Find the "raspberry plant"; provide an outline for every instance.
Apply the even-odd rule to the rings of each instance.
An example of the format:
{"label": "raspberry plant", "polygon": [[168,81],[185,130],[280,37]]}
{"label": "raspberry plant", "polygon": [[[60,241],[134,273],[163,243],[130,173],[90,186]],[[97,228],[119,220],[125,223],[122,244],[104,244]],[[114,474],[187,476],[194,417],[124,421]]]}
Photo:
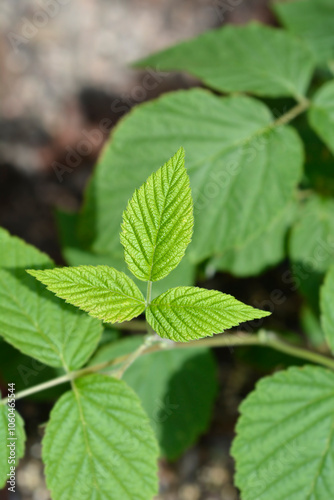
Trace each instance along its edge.
{"label": "raspberry plant", "polygon": [[[207,87],[172,92],[138,106],[118,124],[100,158],[86,192],[83,208],[78,214],[58,213],[64,256],[72,267],[56,268],[47,256],[1,229],[0,320],[2,363],[10,356],[29,386],[18,393],[19,398],[70,382],[71,386],[57,401],[46,426],[43,449],[47,483],[54,499],[152,499],[157,492],[156,462],[159,454],[175,460],[208,427],[217,390],[216,366],[210,346],[266,346],[290,356],[288,365],[302,363],[306,366],[290,366],[262,379],[241,405],[232,454],[236,462],[236,482],[243,500],[327,500],[334,497],[334,317],[333,313],[334,281],[333,165],[334,83],[334,6],[332,0],[295,0],[275,3],[273,9],[286,29],[271,28],[255,23],[240,27],[230,26],[209,32],[140,61],[137,66],[189,72]],[[286,259],[290,268],[282,274],[282,283],[301,292],[303,306],[298,314],[305,341],[286,342],[285,336],[260,328],[267,312],[247,306],[225,293],[193,286],[199,267],[206,277],[223,270],[237,277],[255,276]],[[24,423],[17,413],[17,458],[24,454]],[[0,481],[6,482],[8,468],[6,446],[0,446]],[[238,332],[216,334],[256,317],[249,334]],[[0,439],[6,443],[6,397],[0,406]],[[269,307],[274,314],[285,297],[273,291]],[[133,329],[146,334],[120,338],[117,328]],[[187,151],[187,170],[182,148],[164,164],[182,143]],[[58,168],[59,180],[69,170]]]}
{"label": "raspberry plant", "polygon": [[[2,303],[2,332],[5,339],[23,352],[53,366],[61,366],[67,374],[63,380],[70,381],[72,388],[61,397],[52,411],[43,440],[43,458],[46,465],[46,477],[53,499],[89,498],[142,499],[152,498],[157,491],[157,471],[158,445],[138,398],[121,378],[129,366],[156,341],[165,346],[159,338],[182,342],[210,336],[237,325],[241,322],[267,316],[268,312],[255,309],[240,302],[231,296],[217,291],[193,287],[179,287],[171,289],[151,300],[152,283],[164,278],[179,264],[191,239],[193,227],[193,204],[188,177],[184,164],[184,152],[182,148],[155,173],[151,175],[143,186],[134,193],[123,216],[121,239],[127,264],[134,276],[147,283],[146,300],[132,278],[109,266],[84,266],[49,269],[29,269],[28,273],[44,284],[60,298],[88,313],[93,319],[77,313],[62,303],[52,301],[50,295],[26,279],[20,281],[9,273],[9,283],[3,282]],[[93,373],[115,361],[78,371],[95,349],[101,333],[101,321],[108,323],[117,323],[131,320],[145,312],[148,332],[142,343],[110,376]],[[2,238],[16,265],[49,267],[47,257],[2,231]],[[19,456],[23,453],[23,422],[18,416]],[[2,456],[2,482],[6,483],[8,467],[7,453]],[[1,430],[3,443],[6,441],[6,408],[3,404]]]}

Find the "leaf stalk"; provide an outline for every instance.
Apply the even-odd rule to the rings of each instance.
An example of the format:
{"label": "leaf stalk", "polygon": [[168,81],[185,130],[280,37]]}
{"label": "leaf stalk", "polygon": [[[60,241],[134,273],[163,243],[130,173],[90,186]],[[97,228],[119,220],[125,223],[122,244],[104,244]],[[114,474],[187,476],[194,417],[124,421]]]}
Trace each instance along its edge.
{"label": "leaf stalk", "polygon": [[[313,351],[290,344],[280,338],[276,333],[261,330],[256,334],[252,335],[241,332],[237,332],[232,334],[223,334],[195,341],[190,341],[186,343],[168,342],[161,339],[156,343],[157,336],[147,335],[143,344],[133,353],[92,366],[86,367],[79,370],[70,372],[64,375],[21,391],[16,394],[16,399],[20,399],[67,382],[70,382],[80,377],[105,370],[107,368],[120,363],[125,363],[120,369],[110,374],[115,377],[121,377],[125,372],[135,361],[140,356],[144,354],[160,350],[167,349],[215,347],[231,347],[255,345],[261,347],[268,347],[286,354],[303,359],[309,362],[321,365],[334,370],[334,359],[328,357]],[[7,398],[0,400],[0,404],[7,404]]]}

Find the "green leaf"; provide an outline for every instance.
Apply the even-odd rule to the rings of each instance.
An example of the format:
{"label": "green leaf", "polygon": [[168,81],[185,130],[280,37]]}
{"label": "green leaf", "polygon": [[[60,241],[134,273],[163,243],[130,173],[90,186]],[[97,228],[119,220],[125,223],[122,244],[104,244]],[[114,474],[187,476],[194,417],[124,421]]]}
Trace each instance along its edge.
{"label": "green leaf", "polygon": [[333,217],[334,205],[334,200],[330,198],[323,198],[317,195],[311,195],[304,203],[301,207],[300,215],[292,230],[291,235],[289,249],[289,254],[292,261],[303,265],[305,267],[301,271],[300,279],[305,280],[312,272],[324,273],[334,261],[334,221]]}
{"label": "green leaf", "polygon": [[241,277],[253,276],[263,272],[267,268],[273,266],[283,260],[286,254],[286,238],[287,232],[296,212],[296,208],[295,203],[290,202],[279,216],[266,230],[266,231],[246,245],[228,250],[222,257],[214,259],[208,264],[208,269],[212,274],[212,270],[217,270],[227,271],[236,276]]}
{"label": "green leaf", "polygon": [[[87,265],[107,265],[125,273],[126,274],[131,274],[124,260],[123,251],[118,255],[118,250],[112,251],[107,254],[94,253],[88,249],[83,249],[81,243],[75,237],[79,219],[78,214],[70,214],[62,212],[57,212],[57,218],[61,235],[63,255],[68,264],[72,266]],[[186,256],[182,260],[178,267],[171,272],[163,281],[156,282],[152,292],[152,297],[157,296],[167,289],[182,285],[192,285],[195,281],[195,267]],[[147,284],[139,280],[138,286],[142,293],[146,293]],[[115,237],[120,247],[119,237],[118,232]],[[114,218],[114,214],[110,213],[109,222]]]}
{"label": "green leaf", "polygon": [[101,323],[54,297],[40,284],[33,278],[26,273],[25,268],[47,268],[55,266],[52,260],[47,256],[18,238],[10,236],[8,232],[0,228],[0,252],[1,258],[0,281],[0,334],[5,340],[24,353],[37,359],[43,363],[56,367],[66,367],[70,369],[78,369],[85,363],[97,346],[102,333]]}
{"label": "green leaf", "polygon": [[[12,413],[8,414],[9,409],[7,405],[0,405],[0,488],[6,487],[7,490],[11,485],[5,482],[11,478],[6,474],[10,474],[11,470],[10,467],[16,466],[20,458],[24,456],[25,441],[26,439],[24,429],[24,423],[17,410],[14,410],[15,418],[15,435],[11,437],[16,438],[10,441],[8,431],[8,423],[9,425],[8,417],[13,418]],[[11,449],[15,454],[15,463],[7,463],[13,459],[13,458],[10,454]],[[11,448],[7,445],[15,443],[15,451],[13,447]],[[0,397],[1,399],[1,392]]]}
{"label": "green leaf", "polygon": [[[151,425],[155,432],[162,454],[171,460],[176,458],[197,440],[200,435],[208,428],[212,415],[214,401],[218,391],[217,370],[215,359],[210,349],[188,348],[186,349],[174,349],[146,354],[140,357],[128,368],[123,376],[124,381],[132,387],[139,397],[144,408],[150,419]],[[132,353],[144,342],[144,335],[134,335],[111,343],[100,348],[90,361],[89,366]]]}
{"label": "green leaf", "polygon": [[146,311],[146,317],[153,330],[162,337],[181,342],[213,335],[238,325],[243,322],[268,316],[269,312],[259,310],[240,302],[230,295],[214,290],[209,290],[196,287],[179,287],[167,291],[152,301]]}
{"label": "green leaf", "polygon": [[61,298],[87,312],[92,316],[111,323],[128,321],[142,313],[145,308],[145,300],[139,289],[131,279],[123,273],[107,266],[79,266],[40,271],[26,271],[47,286],[47,289],[51,291]]}
{"label": "green leaf", "polygon": [[125,372],[124,379],[135,391],[140,398],[154,429],[163,455],[172,460],[176,458],[197,440],[202,433],[206,431],[211,421],[214,401],[217,394],[218,388],[215,359],[209,349],[179,349],[162,351],[142,356]]}
{"label": "green leaf", "polygon": [[[54,368],[44,364],[29,356],[22,353],[11,345],[0,338],[0,374],[3,383],[15,383],[15,387],[16,393],[24,390],[33,385],[38,385],[56,378],[64,374],[63,368]],[[69,388],[69,383],[59,385],[27,396],[27,398],[40,401],[53,401]]]}
{"label": "green leaf", "polygon": [[303,368],[293,367],[261,380],[240,407],[241,415],[237,425],[237,435],[232,448],[232,454],[236,460],[236,484],[241,490],[243,500],[280,500],[284,499],[303,500],[326,500],[334,497],[333,471],[334,467],[334,372],[320,367],[307,366]]}
{"label": "green leaf", "polygon": [[[319,91],[315,95],[311,103],[311,107],[309,110],[309,120],[312,127],[327,145],[334,155],[334,82],[332,81],[321,87]],[[334,30],[334,9],[333,11],[333,32]]]}
{"label": "green leaf", "polygon": [[189,179],[184,164],[184,151],[181,147],[175,155],[156,172],[151,175],[146,182],[134,194],[123,214],[123,220],[121,236],[121,242],[124,248],[125,260],[131,272],[139,279],[143,281],[157,281],[168,275],[180,262],[191,239],[194,221],[193,216],[193,205],[189,183]]}
{"label": "green leaf", "polygon": [[81,238],[91,238],[92,250],[101,253],[121,254],[118,234],[122,211],[134,190],[138,186],[182,144],[187,152],[187,170],[189,174],[195,208],[195,230],[187,255],[196,263],[210,256],[220,255],[228,249],[245,244],[261,234],[275,220],[291,198],[300,179],[303,157],[302,144],[296,132],[291,127],[273,127],[274,119],[267,107],[258,101],[245,96],[219,97],[201,89],[166,94],[157,100],[140,105],[115,128],[112,141],[106,147],[89,186],[83,211],[80,217]]}
{"label": "green leaf", "polygon": [[305,41],[307,42],[317,61],[322,64],[328,61],[334,61],[334,32],[333,28],[334,10],[334,5],[332,0],[296,0],[298,1],[280,2],[274,4],[274,10],[285,27]]}
{"label": "green leaf", "polygon": [[326,339],[331,350],[334,354],[334,310],[333,306],[334,298],[334,267],[332,267],[327,274],[323,285],[321,289],[321,299],[320,303],[321,309],[321,321],[322,327],[324,331]]}
{"label": "green leaf", "polygon": [[90,375],[74,382],[73,391],[65,393],[59,400],[52,411],[43,442],[43,460],[46,465],[46,481],[54,500],[120,500],[149,500],[157,493],[157,467],[158,449],[152,429],[136,395],[123,381],[100,375]]}
{"label": "green leaf", "polygon": [[306,336],[311,345],[321,352],[323,350],[326,352],[328,349],[323,329],[320,323],[320,319],[316,313],[310,305],[304,304],[301,310],[301,314],[300,321],[302,330]]}
{"label": "green leaf", "polygon": [[307,189],[312,189],[324,195],[334,196],[334,169],[333,156],[328,148],[311,127],[309,123],[309,117],[304,114],[298,118],[297,128],[305,147],[305,163],[304,167],[305,173],[303,180],[303,186]]}
{"label": "green leaf", "polygon": [[254,23],[244,26],[228,26],[215,30],[207,32],[192,40],[183,42],[176,46],[153,55],[139,62],[139,66],[145,67],[149,66],[157,67],[161,70],[185,70],[197,77],[210,87],[223,92],[250,92],[262,96],[300,96],[305,94],[311,78],[314,67],[312,55],[306,46],[289,34],[284,31]]}

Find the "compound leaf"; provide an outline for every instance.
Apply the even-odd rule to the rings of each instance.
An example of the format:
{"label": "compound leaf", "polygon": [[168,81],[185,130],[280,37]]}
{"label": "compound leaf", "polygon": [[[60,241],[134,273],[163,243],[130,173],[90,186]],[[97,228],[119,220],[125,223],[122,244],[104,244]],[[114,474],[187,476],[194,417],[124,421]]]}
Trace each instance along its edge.
{"label": "compound leaf", "polygon": [[[309,120],[312,127],[327,145],[334,155],[334,82],[332,81],[322,86],[315,95],[312,101],[310,110],[309,111]],[[333,11],[333,32],[334,30],[334,9]]]}
{"label": "compound leaf", "polygon": [[210,87],[225,92],[250,92],[263,96],[299,96],[304,95],[310,81],[314,67],[312,54],[306,46],[287,32],[258,24],[252,23],[243,27],[229,26],[207,32],[194,39],[153,55],[139,62],[139,66],[159,67],[159,70],[185,70],[197,77]]}
{"label": "compound leaf", "polygon": [[90,356],[97,346],[102,333],[102,327],[101,323],[51,295],[42,285],[26,273],[25,268],[49,268],[54,266],[52,260],[46,255],[0,228],[0,252],[1,258],[0,281],[0,333],[6,341],[24,353],[37,359],[43,363],[56,367],[66,367],[72,369],[80,368]]}
{"label": "compound leaf", "polygon": [[241,490],[243,500],[280,500],[284,499],[303,500],[325,500],[334,497],[333,469],[334,465],[334,373],[328,369],[312,366],[306,366],[302,368],[293,367],[262,379],[240,407],[241,414],[237,426],[237,436],[232,447],[232,454],[236,461],[236,484]]}
{"label": "compound leaf", "polygon": [[[15,465],[16,466],[20,458],[24,456],[25,438],[24,423],[17,410],[14,411],[15,415],[15,428],[14,435],[10,436],[8,432],[8,411],[9,409],[7,405],[0,405],[0,488],[2,488],[6,485],[7,489],[11,486],[10,483],[5,483],[11,479],[8,475],[11,471],[10,467]],[[10,455],[11,449],[15,454],[15,463],[7,463],[14,458]],[[15,449],[8,446],[11,442],[15,443]],[[16,439],[11,440],[11,437]],[[1,399],[1,392],[0,397]]]}
{"label": "compound leaf", "polygon": [[146,319],[152,327],[161,337],[181,342],[213,335],[238,325],[243,322],[268,316],[269,312],[259,310],[244,304],[230,295],[214,290],[209,290],[196,287],[179,287],[167,291],[152,301],[146,311]]}
{"label": "compound leaf", "polygon": [[135,189],[182,144],[187,152],[187,165],[194,202],[195,226],[192,241],[187,251],[189,258],[196,263],[208,257],[223,254],[227,249],[244,245],[262,233],[279,215],[293,195],[302,173],[303,150],[301,141],[293,128],[273,126],[274,119],[268,108],[257,100],[244,96],[218,97],[202,89],[194,89],[166,94],[157,100],[139,106],[121,122],[114,131],[112,141],[106,147],[89,186],[84,207],[79,220],[81,238],[90,241],[92,250],[98,253],[122,254],[118,234],[123,209]]}
{"label": "compound leaf", "polygon": [[125,254],[125,260],[131,272],[139,279],[145,281],[157,281],[168,275],[180,262],[191,239],[193,224],[193,205],[189,183],[189,179],[184,164],[184,151],[181,147],[175,155],[156,172],[152,174],[139,190],[136,190],[123,215],[121,238]]}
{"label": "compound leaf", "polygon": [[61,298],[87,312],[92,316],[111,323],[127,321],[141,314],[145,308],[145,301],[143,295],[133,281],[125,274],[107,266],[80,266],[76,267],[59,268],[50,270],[36,271],[29,270],[28,273],[35,277],[45,285],[51,291]]}
{"label": "compound leaf", "polygon": [[74,381],[73,391],[64,394],[58,401],[52,411],[43,442],[43,459],[46,465],[46,481],[54,500],[70,500],[74,499],[93,500],[146,500],[153,497],[157,492],[157,468],[158,448],[153,431],[136,395],[124,382],[107,376],[94,374]]}
{"label": "compound leaf", "polygon": [[[107,254],[94,253],[87,249],[82,249],[82,243],[75,238],[79,219],[78,214],[71,214],[63,212],[58,212],[57,217],[62,243],[62,253],[69,266],[90,265],[107,265],[125,273],[126,274],[131,274],[124,260],[124,252],[118,253],[117,249],[111,251]],[[153,298],[167,289],[182,285],[190,285],[194,284],[195,278],[195,267],[186,256],[182,260],[177,268],[172,271],[163,281],[156,282],[152,294]],[[147,285],[145,282],[139,281],[138,286],[142,293],[146,293]],[[109,221],[115,218],[118,214],[110,213]],[[117,238],[120,248],[119,236],[117,233]]]}
{"label": "compound leaf", "polygon": [[283,24],[288,30],[297,35],[307,43],[312,51],[317,61],[321,64],[332,61],[334,64],[334,32],[333,28],[334,10],[334,3],[330,0],[295,0],[297,1],[279,2],[274,4],[274,10]]}
{"label": "compound leaf", "polygon": [[334,298],[334,266],[329,271],[326,276],[324,284],[321,289],[321,299],[320,303],[321,307],[321,322],[327,342],[331,349],[334,354],[334,310],[333,306]]}

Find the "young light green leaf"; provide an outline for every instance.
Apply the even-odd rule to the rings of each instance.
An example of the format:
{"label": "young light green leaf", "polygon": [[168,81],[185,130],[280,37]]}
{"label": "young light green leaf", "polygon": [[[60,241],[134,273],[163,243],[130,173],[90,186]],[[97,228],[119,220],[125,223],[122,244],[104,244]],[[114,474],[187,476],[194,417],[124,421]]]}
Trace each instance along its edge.
{"label": "young light green leaf", "polygon": [[52,260],[46,255],[0,228],[0,252],[1,258],[0,267],[0,333],[6,341],[24,353],[37,359],[43,363],[56,367],[66,367],[70,369],[78,369],[85,363],[97,346],[102,333],[101,323],[51,295],[43,286],[25,272],[26,267],[41,269],[55,266]]}
{"label": "young light green leaf", "polygon": [[145,281],[157,281],[168,275],[180,262],[191,239],[193,227],[193,205],[189,183],[189,179],[184,164],[184,149],[180,148],[175,155],[156,172],[151,175],[146,182],[134,194],[123,214],[123,220],[121,236],[121,242],[124,248],[126,262],[131,272],[139,279]]}
{"label": "young light green leaf", "polygon": [[[308,198],[301,207],[299,216],[295,224],[292,229],[289,247],[289,253],[290,257],[293,262],[307,266],[307,274],[309,275],[313,272],[324,273],[334,261],[334,220],[333,216],[334,210],[334,199],[321,197],[317,195],[313,195]],[[308,276],[300,277],[305,280]]]}
{"label": "young light green leaf", "polygon": [[161,70],[185,70],[197,77],[209,86],[222,92],[250,92],[263,96],[300,96],[305,94],[311,78],[314,67],[313,57],[308,47],[287,32],[255,23],[244,26],[224,26],[223,28],[207,32],[192,40],[183,42],[176,46],[150,56],[136,65],[143,67],[151,66],[157,67]]}
{"label": "young light green leaf", "polygon": [[42,454],[46,467],[46,481],[54,500],[119,500],[147,500],[153,498],[157,491],[157,468],[158,448],[152,429],[136,395],[123,381],[102,375],[90,375],[74,382],[73,390],[64,394],[58,401],[52,411],[43,442]]}
{"label": "young light green leaf", "polygon": [[107,266],[79,266],[40,271],[29,270],[27,272],[36,278],[45,285],[51,291],[61,298],[87,312],[92,316],[112,323],[128,321],[142,313],[145,308],[145,301],[143,295],[133,281],[125,274]]}
{"label": "young light green leaf", "polygon": [[305,41],[309,46],[313,53],[317,61],[321,64],[334,60],[334,32],[333,28],[334,10],[334,4],[332,0],[297,0],[286,2],[278,2],[274,4],[274,10],[285,27]]}
{"label": "young light green leaf", "polygon": [[[327,145],[334,155],[334,82],[331,81],[320,88],[313,98],[309,112],[309,120],[312,127]],[[334,36],[333,38],[333,61],[334,59]],[[333,33],[334,31],[334,9],[333,11]]]}
{"label": "young light green leaf", "polygon": [[146,317],[153,330],[162,337],[181,342],[213,335],[238,325],[243,322],[268,316],[269,312],[259,310],[244,304],[230,295],[214,290],[209,290],[196,287],[179,287],[167,291],[152,301],[146,311]]}
{"label": "young light green leaf", "polygon": [[273,127],[274,117],[263,103],[245,96],[218,97],[202,89],[191,89],[167,94],[155,101],[140,105],[116,126],[112,140],[105,149],[86,194],[86,202],[79,221],[81,236],[90,240],[94,251],[106,254],[110,252],[121,255],[118,233],[122,212],[134,190],[138,186],[182,144],[187,152],[187,170],[189,174],[194,202],[195,226],[191,245],[186,254],[196,263],[215,255],[220,255],[228,249],[244,245],[265,231],[292,198],[302,173],[303,152],[301,140],[291,127]]}
{"label": "young light green leaf", "polygon": [[331,267],[325,278],[324,284],[321,289],[321,299],[320,303],[321,309],[321,321],[322,327],[324,331],[326,339],[331,350],[334,354],[334,306],[333,308],[334,300],[334,267]]}
{"label": "young light green leaf", "polygon": [[[62,245],[62,253],[69,266],[92,265],[107,265],[125,273],[126,274],[131,274],[124,260],[124,252],[119,240],[119,233],[116,234],[121,253],[116,249],[111,250],[103,254],[83,249],[83,245],[77,238],[73,237],[78,229],[79,218],[78,214],[70,214],[58,211],[57,218],[61,235]],[[186,254],[178,266],[162,281],[156,282],[152,292],[152,297],[157,296],[167,289],[183,285],[193,285],[195,280],[195,272],[196,266],[190,262]],[[142,293],[146,293],[148,283],[139,281],[138,286]],[[117,214],[109,213],[109,221],[113,220],[119,222]]]}
{"label": "young light green leaf", "polygon": [[236,461],[236,484],[241,490],[243,500],[280,500],[284,499],[303,500],[326,500],[334,497],[333,467],[334,459],[334,372],[320,367],[307,366],[303,368],[293,367],[263,379],[257,384],[256,388],[241,405],[241,416],[237,425],[237,436],[233,444],[232,453]]}
{"label": "young light green leaf", "polygon": [[[7,405],[0,405],[0,488],[3,488],[6,484],[6,489],[10,488],[12,485],[6,482],[10,480],[11,467],[16,466],[20,458],[24,456],[25,440],[26,440],[23,421],[17,410],[14,410],[15,420],[14,435],[11,437],[16,439],[12,439],[8,432],[8,428],[9,422],[8,417],[13,418],[12,413],[8,414],[9,408]],[[16,479],[14,480],[14,492],[15,490]]]}

